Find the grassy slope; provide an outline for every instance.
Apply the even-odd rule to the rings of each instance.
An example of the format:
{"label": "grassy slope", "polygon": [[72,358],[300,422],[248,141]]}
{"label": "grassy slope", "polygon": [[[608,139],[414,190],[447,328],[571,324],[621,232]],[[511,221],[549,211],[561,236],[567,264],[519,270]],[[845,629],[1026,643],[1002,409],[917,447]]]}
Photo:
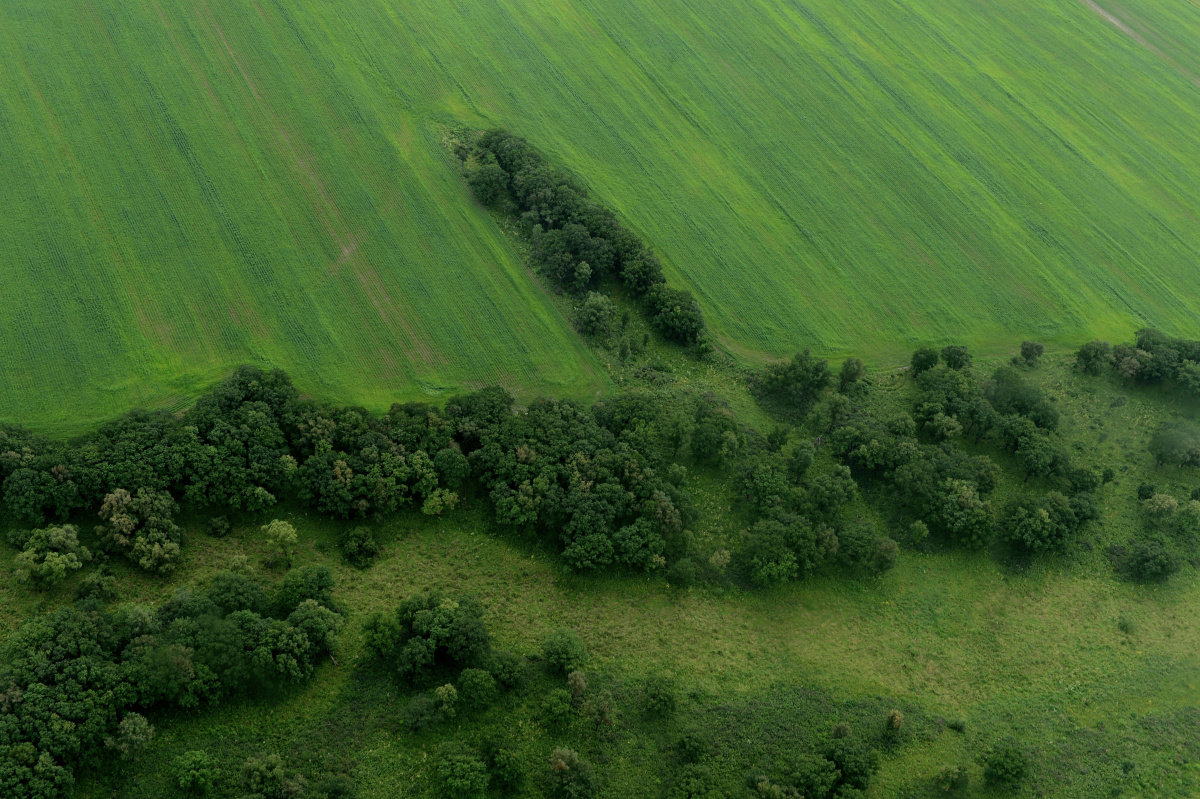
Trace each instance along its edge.
{"label": "grassy slope", "polygon": [[381,409],[393,401],[500,382],[519,390],[583,396],[607,385],[594,360],[519,261],[507,240],[471,199],[427,120],[412,115],[392,92],[369,79],[340,48],[353,32],[331,32],[289,15],[288,5],[123,3],[48,4],[20,0],[0,8],[0,216],[2,255],[0,416],[62,434],[143,404],[179,406],[233,365],[249,361],[284,366],[304,390]]}
{"label": "grassy slope", "polygon": [[[377,685],[364,688],[354,672],[364,617],[417,590],[472,591],[486,600],[490,625],[501,646],[531,653],[554,626],[572,626],[584,636],[595,657],[592,672],[635,681],[653,670],[672,670],[696,703],[773,699],[778,684],[811,688],[845,702],[876,695],[930,715],[967,719],[967,736],[946,733],[888,756],[871,796],[890,797],[921,789],[943,763],[968,762],[996,739],[1015,734],[1035,752],[1029,795],[1092,797],[1118,784],[1131,796],[1188,796],[1200,789],[1200,772],[1177,761],[1195,757],[1192,727],[1200,689],[1200,629],[1191,621],[1200,611],[1200,575],[1190,566],[1162,587],[1117,582],[1105,562],[1102,549],[1138,533],[1141,524],[1133,494],[1144,480],[1184,497],[1199,482],[1194,471],[1155,468],[1145,448],[1150,432],[1165,413],[1196,413],[1153,391],[1131,391],[1070,372],[1061,358],[1052,365],[1031,373],[1064,409],[1064,437],[1077,456],[1116,469],[1117,480],[1101,489],[1106,516],[1072,557],[1040,559],[1028,570],[1010,571],[984,554],[902,552],[898,567],[877,582],[822,579],[769,592],[678,592],[656,579],[625,577],[580,580],[567,574],[552,559],[488,536],[483,520],[470,511],[442,521],[405,517],[381,528],[386,550],[374,567],[362,573],[344,566],[333,545],[335,526],[300,516],[304,544],[297,563],[327,562],[338,572],[338,597],[351,612],[337,667],[324,666],[313,684],[283,700],[240,703],[192,718],[158,720],[162,734],[148,755],[120,778],[126,797],[166,795],[170,758],[187,749],[207,748],[231,770],[251,751],[281,751],[313,770],[354,762],[364,797],[403,795],[429,777],[424,754],[445,736],[472,730],[469,724],[415,737],[401,731],[397,719],[404,697]],[[179,584],[206,578],[241,553],[260,563],[266,547],[250,527],[223,541],[195,533],[188,541],[181,570],[171,581],[127,573],[121,584],[122,598],[161,601]],[[602,770],[612,796],[643,795],[646,740],[622,736]],[[711,476],[694,477],[705,518],[697,533],[728,524],[728,497]],[[11,622],[33,609],[35,598],[10,580],[0,580],[0,617]],[[557,739],[526,723],[514,734],[534,770]],[[907,404],[908,380],[879,377],[872,401]],[[83,795],[108,795],[109,777],[85,783]],[[588,737],[577,731],[559,738],[583,747]],[[1017,491],[1017,482],[1007,477],[1000,496]],[[483,721],[504,728],[504,710]],[[682,373],[680,380],[703,382],[706,376]]]}
{"label": "grassy slope", "polygon": [[866,0],[721,4],[666,0],[637,4],[606,0],[469,3],[236,3],[218,0],[169,7],[151,0],[58,5],[15,0],[0,14],[0,240],[3,244],[0,415],[64,433],[140,403],[180,404],[236,361],[272,362],[288,368],[306,390],[370,405],[496,380],[538,391],[583,394],[605,384],[490,222],[473,206],[437,142],[436,122],[453,119],[512,127],[578,172],[665,255],[670,275],[696,290],[715,332],[729,349],[753,359],[810,344],[828,355],[854,351],[882,363],[902,358],[918,341],[959,339],[986,350],[1023,335],[1065,343],[1096,335],[1119,337],[1145,322],[1186,333],[1197,309],[1195,199],[1200,180],[1196,59],[1186,45],[1200,27],[1200,9],[1186,2],[1109,4],[1154,47],[1147,47],[1077,0],[1025,0],[994,6]]}

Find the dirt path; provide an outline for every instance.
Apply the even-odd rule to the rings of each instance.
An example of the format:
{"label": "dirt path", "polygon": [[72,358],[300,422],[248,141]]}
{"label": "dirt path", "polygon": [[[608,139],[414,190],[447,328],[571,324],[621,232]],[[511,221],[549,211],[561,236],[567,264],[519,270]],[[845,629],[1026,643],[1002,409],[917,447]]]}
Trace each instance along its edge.
{"label": "dirt path", "polygon": [[1157,47],[1119,18],[1101,6],[1094,0],[1080,0],[1083,4],[1087,6],[1111,25],[1147,50],[1162,59],[1187,78],[1196,86],[1200,88],[1200,79],[1181,66]]}

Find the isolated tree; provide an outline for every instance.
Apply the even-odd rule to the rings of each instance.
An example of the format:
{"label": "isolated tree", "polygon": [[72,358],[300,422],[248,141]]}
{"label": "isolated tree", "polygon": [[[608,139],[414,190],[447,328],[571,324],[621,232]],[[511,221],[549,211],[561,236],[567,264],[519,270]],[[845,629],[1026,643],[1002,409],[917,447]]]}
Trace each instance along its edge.
{"label": "isolated tree", "polygon": [[76,571],[93,558],[90,551],[79,543],[77,527],[71,525],[63,525],[30,531],[14,537],[14,541],[21,544],[22,550],[14,559],[15,575],[18,582],[29,582],[39,590],[45,590],[64,580],[69,573]]}
{"label": "isolated tree", "polygon": [[269,542],[278,552],[286,567],[291,568],[294,549],[298,541],[297,531],[292,524],[283,520],[275,519],[260,528]]}
{"label": "isolated tree", "polygon": [[554,749],[550,757],[549,796],[553,799],[590,799],[596,794],[596,782],[591,764],[582,758],[573,750],[565,748]]}
{"label": "isolated tree", "polygon": [[153,737],[155,732],[154,728],[144,716],[135,712],[130,712],[125,715],[118,726],[116,735],[108,737],[105,741],[105,746],[117,753],[122,760],[131,760],[146,747]]}
{"label": "isolated tree", "polygon": [[446,741],[439,745],[436,755],[434,770],[438,796],[447,799],[483,799],[487,792],[489,778],[486,766],[475,749],[460,741]]}
{"label": "isolated tree", "polygon": [[865,374],[865,367],[861,359],[851,357],[844,361],[839,374],[839,391],[843,393],[847,392],[850,388],[857,384]]}
{"label": "isolated tree", "polygon": [[1009,741],[999,744],[992,748],[984,758],[984,781],[989,785],[1013,789],[1022,782],[1028,770],[1028,758],[1023,749],[1017,743]]}
{"label": "isolated tree", "polygon": [[545,661],[552,670],[564,674],[583,669],[589,657],[586,647],[583,642],[575,632],[564,628],[560,628],[551,633],[544,643],[542,649],[542,654]]}
{"label": "isolated tree", "polygon": [[1200,427],[1181,419],[1163,424],[1153,435],[1149,444],[1149,450],[1153,454],[1158,465],[1170,464],[1175,465],[1200,465]]}
{"label": "isolated tree", "polygon": [[1032,341],[1023,341],[1021,345],[1020,354],[1020,358],[1026,366],[1032,367],[1036,365],[1038,361],[1044,352],[1044,346],[1040,343]]}
{"label": "isolated tree", "polygon": [[704,330],[704,323],[699,304],[689,292],[670,288],[663,283],[652,287],[645,295],[651,323],[664,337],[681,344],[692,344],[701,340]]}
{"label": "isolated tree", "polygon": [[207,752],[200,750],[190,750],[175,758],[174,763],[174,771],[177,785],[184,792],[197,796],[206,796],[214,789],[218,775],[218,771]]}

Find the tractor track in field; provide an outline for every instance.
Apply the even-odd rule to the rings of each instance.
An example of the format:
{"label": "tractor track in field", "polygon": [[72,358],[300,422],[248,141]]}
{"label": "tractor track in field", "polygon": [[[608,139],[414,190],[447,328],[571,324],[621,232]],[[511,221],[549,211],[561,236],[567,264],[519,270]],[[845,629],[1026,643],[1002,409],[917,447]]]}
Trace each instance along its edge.
{"label": "tractor track in field", "polygon": [[1131,26],[1111,12],[1098,4],[1095,0],[1081,0],[1082,3],[1119,31],[1148,51],[1160,58],[1185,77],[1194,85],[1200,88],[1200,78],[1190,72],[1135,30]]}

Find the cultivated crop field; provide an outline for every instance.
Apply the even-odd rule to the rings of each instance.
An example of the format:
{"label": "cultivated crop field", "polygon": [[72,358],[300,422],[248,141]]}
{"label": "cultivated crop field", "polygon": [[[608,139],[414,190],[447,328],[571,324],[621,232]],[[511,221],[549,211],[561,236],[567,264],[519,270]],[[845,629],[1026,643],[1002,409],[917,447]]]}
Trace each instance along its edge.
{"label": "cultivated crop field", "polygon": [[540,288],[529,279],[506,238],[470,198],[427,120],[414,117],[342,52],[286,14],[284,5],[257,10],[244,4],[81,3],[16,2],[0,8],[0,238],[2,250],[0,417],[60,433],[83,428],[140,404],[181,405],[239,362],[286,366],[308,392],[385,409],[392,401],[441,395],[448,388],[499,384],[557,394],[583,395],[604,384],[591,357]]}
{"label": "cultivated crop field", "polygon": [[65,433],[138,404],[181,404],[236,362],[268,362],[288,368],[304,390],[371,406],[494,381],[529,390],[583,396],[606,381],[492,221],[473,203],[438,139],[442,123],[500,125],[521,134],[579,175],[662,254],[671,280],[696,292],[720,345],[751,360],[810,346],[827,355],[855,353],[879,364],[901,359],[918,342],[956,339],[985,351],[1022,335],[1065,344],[1096,336],[1121,337],[1146,323],[1184,334],[1200,302],[1196,205],[1200,174],[1200,67],[1186,45],[1200,29],[1200,10],[1190,3],[1024,0],[999,5],[863,0],[722,3],[535,0],[516,2],[163,3],[102,0],[63,5],[16,0],[0,8],[0,217],[2,252],[0,416]]}

